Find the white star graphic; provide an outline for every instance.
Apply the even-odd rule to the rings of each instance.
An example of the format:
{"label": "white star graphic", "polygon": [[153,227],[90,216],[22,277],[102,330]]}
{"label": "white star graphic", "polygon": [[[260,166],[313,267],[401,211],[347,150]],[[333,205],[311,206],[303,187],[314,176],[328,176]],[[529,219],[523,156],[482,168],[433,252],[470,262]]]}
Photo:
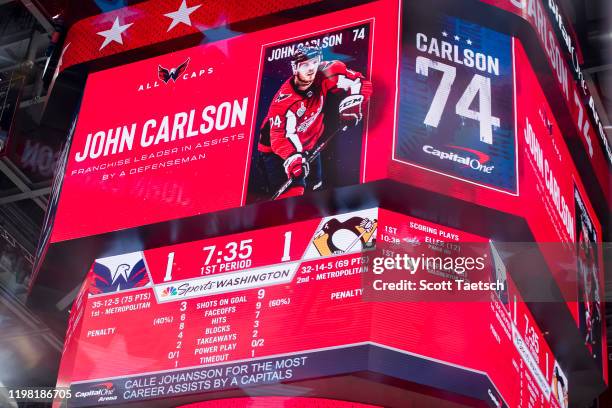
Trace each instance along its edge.
{"label": "white star graphic", "polygon": [[461,40],[460,39],[460,37],[456,35],[455,34],[454,39],[457,41]]}
{"label": "white star graphic", "polygon": [[226,57],[229,57],[229,49],[228,44],[230,43],[230,39],[242,33],[228,29],[229,25],[227,17],[224,15],[220,15],[216,20],[216,21],[209,26],[205,25],[196,24],[196,28],[203,33],[203,38],[200,44],[211,44],[221,51]]}
{"label": "white star graphic", "polygon": [[180,23],[183,23],[191,27],[190,13],[191,14],[197,9],[202,6],[201,4],[191,7],[187,7],[186,0],[182,0],[182,2],[178,10],[163,15],[172,19],[172,21],[169,26],[167,31],[171,30]]}
{"label": "white star graphic", "polygon": [[472,45],[472,41],[470,39],[466,39],[468,40],[466,41],[468,45]]}
{"label": "white star graphic", "polygon": [[103,49],[106,46],[110,43],[114,41],[120,44],[123,44],[122,33],[126,31],[133,23],[126,24],[121,26],[119,22],[119,17],[116,17],[111,28],[107,30],[96,33],[105,38],[99,50]]}
{"label": "white star graphic", "polygon": [[442,34],[445,38],[446,37],[448,36],[448,33],[445,31],[443,31]]}

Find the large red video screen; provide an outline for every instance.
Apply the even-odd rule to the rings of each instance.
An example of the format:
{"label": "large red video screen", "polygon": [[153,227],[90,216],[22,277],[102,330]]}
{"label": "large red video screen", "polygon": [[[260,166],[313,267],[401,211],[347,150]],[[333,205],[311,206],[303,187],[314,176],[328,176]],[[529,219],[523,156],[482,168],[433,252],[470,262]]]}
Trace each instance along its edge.
{"label": "large red video screen", "polygon": [[[369,209],[275,227],[95,260],[72,311],[58,383],[72,389],[71,407],[121,403],[288,382],[366,370],[446,390],[501,406],[566,407],[569,383],[533,319],[500,263],[494,275],[508,283],[502,291],[485,291],[484,302],[428,302],[366,301],[363,280],[379,243],[418,240],[431,250],[459,251],[458,242],[479,242],[488,247],[488,239],[383,209]],[[423,372],[438,372],[436,376],[423,376]]]}
{"label": "large red video screen", "polygon": [[[525,218],[537,242],[601,242],[602,231],[557,121],[520,39],[500,30],[438,8],[433,12],[412,1],[379,0],[276,27],[255,31],[96,73],[88,78],[68,157],[51,237],[53,243],[265,201],[287,191],[282,187],[297,160],[312,160],[302,186],[305,191],[345,186],[387,178]],[[580,254],[579,279],[567,279],[554,267],[564,260],[550,259],[551,268],[566,299],[584,299],[568,305],[588,345],[606,375],[604,322],[595,331],[584,316],[602,315],[603,271],[600,252]],[[320,48],[319,87],[300,91],[291,80],[300,73],[295,56],[300,46]],[[575,259],[576,246],[567,245],[567,259]],[[211,255],[212,266],[220,256],[220,266],[227,254]],[[237,246],[236,254],[249,252]]]}
{"label": "large red video screen", "polygon": [[[392,127],[392,110],[380,111],[375,121],[368,121],[370,87],[379,94],[390,93],[382,103],[391,102],[394,86],[394,65],[386,62],[393,58],[396,32],[387,28],[397,26],[397,3],[386,1],[386,8],[374,3],[274,28],[251,33],[92,74],[88,78],[69,155],[51,241],[56,242],[229,208],[271,198],[287,178],[282,164],[293,154],[312,150],[316,143],[334,136],[318,160],[311,162],[312,171],[306,181],[306,190],[323,188],[314,179],[318,171],[325,188],[359,183],[372,173],[366,166],[374,167],[382,161],[375,156],[380,147],[375,145],[366,150],[368,140],[384,140]],[[293,54],[300,47],[318,47],[322,54],[315,86],[304,93],[291,85]],[[294,134],[294,139],[284,137],[290,128]]]}
{"label": "large red video screen", "polygon": [[[573,191],[577,189],[600,240],[601,229],[551,110],[520,41],[498,31],[440,11],[424,11],[411,2],[379,1],[271,29],[258,31],[92,74],[88,80],[69,154],[51,239],[56,242],[209,212],[270,199],[278,192],[279,180],[287,180],[283,161],[299,147],[305,152],[326,141],[305,182],[305,190],[338,187],[387,177],[527,218],[536,240],[544,242],[576,242]],[[299,45],[318,46],[322,51],[320,68],[335,78],[324,86],[332,91],[315,99],[322,103],[299,99],[287,80],[293,76],[292,59]],[[533,146],[525,136],[526,118],[538,138],[538,161],[548,163],[546,170],[530,165]],[[348,103],[362,99],[362,103],[340,116],[338,98]],[[345,126],[358,117],[362,120],[355,126]],[[545,139],[540,132],[551,132]]]}

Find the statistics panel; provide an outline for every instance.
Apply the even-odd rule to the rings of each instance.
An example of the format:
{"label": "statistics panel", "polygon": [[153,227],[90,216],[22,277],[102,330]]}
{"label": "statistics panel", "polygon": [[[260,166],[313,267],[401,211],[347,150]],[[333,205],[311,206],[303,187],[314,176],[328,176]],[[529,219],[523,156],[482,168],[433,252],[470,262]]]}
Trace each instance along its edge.
{"label": "statistics panel", "polygon": [[[506,283],[503,290],[486,290],[485,302],[395,302],[391,294],[387,301],[370,302],[364,294],[371,289],[365,277],[384,242],[416,240],[433,252],[448,247],[452,256],[460,254],[459,242],[479,242],[490,248],[487,238],[380,209],[370,209],[287,225],[95,260],[73,311],[58,383],[73,388],[72,407],[163,398],[308,379],[368,370],[507,406],[566,406],[568,382],[533,319],[500,263],[486,271]],[[423,379],[422,370],[439,370],[449,375]],[[561,377],[565,378],[561,389],[554,388]],[[457,379],[447,383],[443,378]]]}

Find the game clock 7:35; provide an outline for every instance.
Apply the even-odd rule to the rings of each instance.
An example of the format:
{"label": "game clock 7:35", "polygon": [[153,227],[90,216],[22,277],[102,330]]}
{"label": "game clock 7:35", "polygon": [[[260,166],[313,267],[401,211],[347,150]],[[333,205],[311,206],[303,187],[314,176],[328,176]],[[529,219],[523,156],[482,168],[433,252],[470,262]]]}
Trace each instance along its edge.
{"label": "game clock 7:35", "polygon": [[[204,257],[200,271],[200,275],[217,272],[216,268],[206,268],[210,265],[225,263],[231,263],[232,270],[242,269],[251,265],[249,260],[253,253],[253,239],[245,239],[238,241],[233,241],[229,242],[223,246],[211,245],[202,246],[202,253]],[[290,260],[290,254],[292,231],[286,231],[283,235],[284,243],[280,261],[285,262]],[[164,277],[164,283],[173,280],[172,274],[175,263],[175,251],[170,251],[167,256],[166,271]]]}

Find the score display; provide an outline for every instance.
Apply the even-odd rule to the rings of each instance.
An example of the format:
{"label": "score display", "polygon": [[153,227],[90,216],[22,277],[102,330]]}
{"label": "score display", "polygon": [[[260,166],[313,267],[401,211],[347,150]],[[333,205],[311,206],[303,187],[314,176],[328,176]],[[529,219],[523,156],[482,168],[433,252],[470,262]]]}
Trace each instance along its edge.
{"label": "score display", "polygon": [[[491,291],[486,302],[395,302],[367,301],[364,277],[370,274],[368,258],[374,256],[380,243],[418,239],[433,251],[442,244],[459,252],[458,242],[487,242],[488,239],[385,210],[371,209],[301,222],[95,260],[73,308],[57,386],[70,386],[73,396],[68,406],[91,406],[103,403],[112,404],[295,381],[367,370],[511,407],[565,407],[568,382],[533,319],[509,279],[505,296]],[[445,375],[424,379],[422,370],[438,370]],[[560,375],[564,377],[561,395],[553,389]],[[454,378],[450,384],[443,378]]]}

